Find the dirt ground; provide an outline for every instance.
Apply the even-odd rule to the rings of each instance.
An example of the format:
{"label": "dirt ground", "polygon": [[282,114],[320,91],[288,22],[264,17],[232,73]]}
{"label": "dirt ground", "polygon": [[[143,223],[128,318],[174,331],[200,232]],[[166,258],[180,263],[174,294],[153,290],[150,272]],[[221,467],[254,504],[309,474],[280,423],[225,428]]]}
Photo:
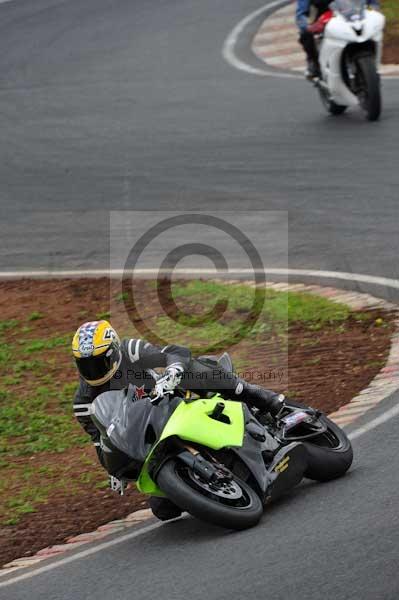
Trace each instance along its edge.
{"label": "dirt ground", "polygon": [[399,39],[395,36],[387,37],[384,42],[383,61],[384,64],[399,64]]}
{"label": "dirt ground", "polygon": [[[23,516],[17,525],[0,527],[0,565],[23,556],[30,556],[45,547],[63,542],[68,538],[83,532],[89,532],[110,521],[115,520],[147,506],[145,497],[133,489],[128,489],[123,497],[113,492],[109,488],[98,489],[95,484],[104,481],[104,473],[99,466],[94,448],[90,446],[84,449],[78,448],[60,454],[44,454],[35,456],[34,463],[38,470],[44,465],[49,466],[62,461],[63,475],[69,471],[71,480],[81,479],[86,473],[90,480],[90,486],[79,486],[72,489],[66,487],[63,491],[56,490],[50,493],[46,502],[41,503],[37,511]],[[57,476],[56,472],[46,479],[46,484],[57,483]],[[82,456],[88,459],[83,463]]]}
{"label": "dirt ground", "polygon": [[[286,392],[291,397],[303,401],[328,413],[345,404],[371,381],[387,359],[393,327],[393,315],[378,311],[362,311],[362,318],[353,312],[344,326],[328,325],[319,330],[312,330],[302,325],[292,325],[289,330],[288,353],[281,357],[275,355],[276,345],[265,339],[258,340],[256,344],[246,341],[229,351],[240,366],[239,371],[250,379],[253,373],[267,373],[266,387]],[[0,527],[0,565],[18,557],[30,555],[47,546],[59,543],[76,534],[91,531],[108,521],[124,517],[131,512],[146,506],[146,499],[132,488],[123,498],[103,487],[104,472],[97,462],[94,450],[90,445],[57,453],[40,453],[10,458],[15,468],[23,461],[30,461],[39,474],[41,467],[51,468],[45,485],[57,482],[57,465],[62,465],[62,474],[79,483],[72,488],[50,490],[46,501],[38,505],[36,511],[23,516],[17,524]],[[56,333],[72,332],[80,322],[94,318],[101,313],[106,314],[111,304],[118,305],[119,284],[110,284],[107,279],[89,280],[30,281],[0,282],[0,306],[2,319],[20,319],[36,310],[46,317],[37,322],[42,336],[52,336]],[[61,383],[73,380],[76,376],[68,349],[57,350],[57,361],[51,374]],[[149,282],[141,284],[140,294],[145,298],[149,313],[157,313],[151,300],[154,290]],[[37,332],[34,328],[25,337],[38,338]],[[114,323],[123,322],[116,309]],[[383,319],[384,326],[379,326],[379,319]]]}

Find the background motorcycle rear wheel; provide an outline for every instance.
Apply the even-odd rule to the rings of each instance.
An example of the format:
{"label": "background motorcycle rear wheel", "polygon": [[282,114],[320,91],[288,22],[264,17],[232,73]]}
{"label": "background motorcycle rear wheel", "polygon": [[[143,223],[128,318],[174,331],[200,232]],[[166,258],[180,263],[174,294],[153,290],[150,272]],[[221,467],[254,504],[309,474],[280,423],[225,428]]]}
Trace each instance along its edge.
{"label": "background motorcycle rear wheel", "polygon": [[[262,516],[263,510],[263,505],[257,493],[243,481],[234,475],[232,488],[231,499],[227,488],[213,491],[206,482],[201,481],[188,466],[175,459],[170,459],[162,467],[157,477],[157,482],[160,488],[172,502],[181,508],[201,520],[230,529],[242,530],[256,525]],[[242,494],[238,499],[233,497]]]}
{"label": "background motorcycle rear wheel", "polygon": [[327,111],[334,116],[338,116],[342,114],[347,108],[347,106],[338,104],[331,100],[329,96],[328,92],[321,87],[319,87],[318,89],[323,104]]}

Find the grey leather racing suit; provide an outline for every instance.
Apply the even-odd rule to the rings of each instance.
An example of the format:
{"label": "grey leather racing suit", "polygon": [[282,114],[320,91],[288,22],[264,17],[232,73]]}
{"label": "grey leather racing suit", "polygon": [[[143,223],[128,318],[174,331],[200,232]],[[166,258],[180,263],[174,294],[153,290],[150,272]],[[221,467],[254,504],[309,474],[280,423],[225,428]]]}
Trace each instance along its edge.
{"label": "grey leather racing suit", "polygon": [[85,431],[90,435],[95,446],[100,460],[103,465],[102,452],[100,445],[100,434],[90,416],[90,407],[96,397],[106,391],[124,389],[131,383],[149,393],[154,388],[155,382],[155,374],[152,370],[158,368],[178,367],[183,370],[182,380],[179,386],[185,390],[190,390],[199,394],[211,391],[220,393],[223,398],[232,400],[236,399],[255,406],[264,412],[269,411],[275,414],[280,410],[282,403],[281,396],[273,392],[247,382],[219,365],[217,361],[211,357],[205,357],[193,358],[189,349],[181,346],[171,345],[161,348],[141,339],[124,339],[121,343],[122,358],[118,369],[109,381],[99,386],[91,386],[81,378],[74,400],[74,414]]}

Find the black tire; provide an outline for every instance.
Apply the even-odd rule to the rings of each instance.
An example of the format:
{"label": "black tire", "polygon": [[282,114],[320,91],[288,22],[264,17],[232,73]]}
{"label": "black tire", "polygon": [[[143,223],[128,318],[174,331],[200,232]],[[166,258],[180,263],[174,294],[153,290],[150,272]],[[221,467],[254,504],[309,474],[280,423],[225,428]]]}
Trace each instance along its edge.
{"label": "black tire", "polygon": [[328,109],[331,115],[338,116],[344,113],[347,108],[348,107],[344,105],[340,105],[331,100],[329,102],[329,107]]}
{"label": "black tire", "polygon": [[[308,454],[308,467],[304,474],[306,478],[322,482],[329,481],[344,475],[350,467],[353,461],[353,450],[350,441],[344,431],[336,424],[323,414],[319,419],[327,428],[326,433],[314,438],[313,442],[303,442]],[[290,401],[288,404],[300,408],[307,408],[304,406]]]}
{"label": "black tire", "polygon": [[381,112],[382,105],[381,94],[380,77],[377,71],[375,59],[374,55],[362,55],[356,59],[357,71],[357,76],[359,91],[358,96],[361,107],[365,111],[367,119],[370,121],[375,121],[379,119]]}
{"label": "black tire", "polygon": [[248,505],[241,507],[232,506],[213,499],[202,492],[200,488],[196,489],[194,485],[187,482],[184,472],[189,468],[175,459],[169,459],[162,467],[157,477],[157,482],[160,488],[167,496],[173,502],[182,509],[199,519],[226,528],[240,530],[249,528],[257,524],[261,517],[263,512],[262,502],[256,492],[244,482],[234,475],[234,481],[241,489],[248,500]]}
{"label": "black tire", "polygon": [[328,94],[323,88],[319,87],[319,93],[323,104],[326,109],[330,114],[334,116],[338,116],[344,113],[347,108],[348,107],[344,105],[340,105],[336,103],[330,99]]}
{"label": "black tire", "polygon": [[344,431],[337,425],[323,415],[320,419],[327,427],[327,432],[324,436],[323,443],[334,440],[334,446],[322,446],[315,443],[308,442],[304,442],[308,455],[308,467],[304,475],[307,478],[319,481],[328,481],[343,476],[351,466],[353,459],[353,452],[351,444]]}

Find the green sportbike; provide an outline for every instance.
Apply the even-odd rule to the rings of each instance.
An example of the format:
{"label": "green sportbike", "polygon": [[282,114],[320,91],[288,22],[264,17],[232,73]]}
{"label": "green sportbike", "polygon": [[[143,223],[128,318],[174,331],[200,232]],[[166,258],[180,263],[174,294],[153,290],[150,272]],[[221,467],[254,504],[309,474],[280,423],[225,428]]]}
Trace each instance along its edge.
{"label": "green sportbike", "polygon": [[93,401],[91,417],[100,431],[103,460],[109,473],[124,483],[134,481],[140,491],[151,496],[165,497],[198,519],[230,529],[244,529],[255,525],[261,517],[265,506],[298,484],[304,477],[320,481],[327,481],[343,475],[350,467],[353,457],[352,447],[345,433],[334,423],[319,411],[287,400],[285,409],[277,420],[237,401],[224,400],[218,393],[209,398],[194,398],[183,392],[170,397],[166,396],[154,402],[150,395],[138,399],[133,385],[128,390],[104,392]]}

